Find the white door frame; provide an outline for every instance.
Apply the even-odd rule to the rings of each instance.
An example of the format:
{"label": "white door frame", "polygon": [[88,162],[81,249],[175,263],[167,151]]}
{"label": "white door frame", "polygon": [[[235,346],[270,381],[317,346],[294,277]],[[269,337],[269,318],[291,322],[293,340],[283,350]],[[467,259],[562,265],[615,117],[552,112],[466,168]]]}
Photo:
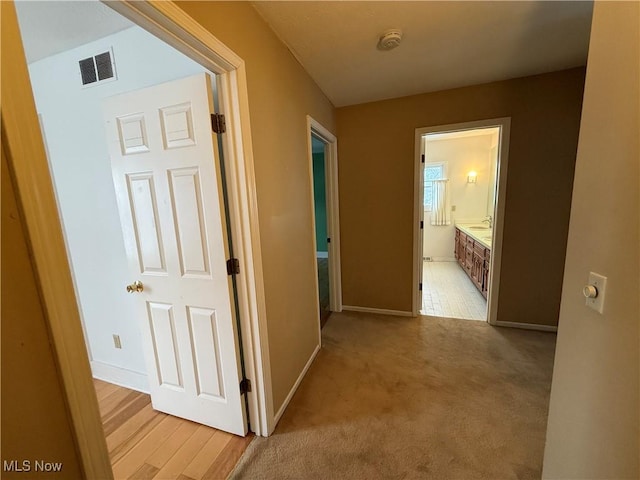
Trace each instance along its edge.
{"label": "white door frame", "polygon": [[422,273],[422,240],[423,232],[420,227],[420,222],[424,220],[424,209],[422,202],[423,179],[421,173],[422,138],[425,134],[434,133],[444,133],[481,128],[500,127],[499,151],[498,156],[497,194],[494,212],[493,233],[490,270],[490,284],[488,295],[487,322],[492,325],[498,325],[497,312],[499,292],[506,192],[509,142],[511,117],[499,118],[429,127],[417,128],[415,133],[414,202],[414,231],[413,254],[413,316],[418,316],[422,300],[422,292],[418,289]]}
{"label": "white door frame", "polygon": [[[337,137],[312,117],[307,114],[307,129],[309,168],[311,190],[313,193],[313,176],[312,135],[317,137],[325,143],[325,169],[327,216],[327,235],[331,240],[328,246],[329,254],[330,310],[334,312],[342,312],[341,272],[340,251],[338,170],[337,149]],[[311,211],[315,233],[315,208],[313,194],[311,200]],[[317,248],[314,234],[314,256],[315,270],[317,273],[317,261],[315,253]],[[318,281],[316,276],[316,292],[318,292]],[[318,317],[318,324],[320,329],[320,321]],[[318,299],[316,303],[320,304]]]}
{"label": "white door frame", "polygon": [[[51,338],[83,471],[88,478],[113,478],[98,408],[60,220],[30,84],[26,62],[20,43],[20,38],[14,6],[8,2],[2,2],[3,38],[10,38],[14,46],[3,46],[3,59],[15,66],[3,73],[3,85],[12,90],[12,95],[4,98],[2,112],[3,140],[7,145],[9,166],[15,181],[18,199],[23,213]],[[247,396],[252,429],[257,435],[268,436],[276,426],[273,409],[262,265],[246,76],[244,61],[172,2],[126,1],[104,3],[211,71],[217,74],[222,113],[226,115],[228,130],[223,143],[228,164],[227,176],[232,235],[242,270],[238,278],[238,291],[247,377],[252,380],[252,391]]]}

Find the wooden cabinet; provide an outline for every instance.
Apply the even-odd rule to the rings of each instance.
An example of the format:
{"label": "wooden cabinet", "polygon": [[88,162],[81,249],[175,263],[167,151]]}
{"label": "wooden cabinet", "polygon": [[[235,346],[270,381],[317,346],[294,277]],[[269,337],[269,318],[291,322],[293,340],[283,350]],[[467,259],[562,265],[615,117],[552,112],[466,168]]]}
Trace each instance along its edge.
{"label": "wooden cabinet", "polygon": [[484,274],[485,252],[485,247],[482,245],[474,241],[474,245],[472,255],[472,266],[470,274],[471,279],[478,289],[482,292],[483,290]]}
{"label": "wooden cabinet", "polygon": [[462,232],[456,228],[456,237],[455,252],[455,257],[460,265],[464,268],[466,256],[466,248],[467,238],[466,234]]}
{"label": "wooden cabinet", "polygon": [[488,292],[489,280],[490,262],[491,252],[489,249],[485,249],[485,254],[483,274],[483,287],[481,292],[485,298],[487,298]]}
{"label": "wooden cabinet", "polygon": [[488,294],[490,258],[490,249],[486,247],[475,239],[456,228],[455,235],[455,239],[454,254],[456,259],[461,266],[467,273],[474,284],[486,299]]}
{"label": "wooden cabinet", "polygon": [[468,236],[467,237],[465,252],[465,261],[464,268],[468,275],[472,275],[471,274],[473,267],[473,255],[474,239]]}

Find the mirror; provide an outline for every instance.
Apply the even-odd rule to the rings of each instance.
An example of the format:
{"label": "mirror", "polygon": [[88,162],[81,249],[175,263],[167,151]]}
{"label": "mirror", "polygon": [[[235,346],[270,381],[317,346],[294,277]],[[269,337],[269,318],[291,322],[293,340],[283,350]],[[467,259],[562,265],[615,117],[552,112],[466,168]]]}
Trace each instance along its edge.
{"label": "mirror", "polygon": [[492,134],[490,152],[489,180],[487,202],[486,215],[495,218],[495,208],[497,189],[498,153],[499,155],[499,130],[495,129],[496,131]]}

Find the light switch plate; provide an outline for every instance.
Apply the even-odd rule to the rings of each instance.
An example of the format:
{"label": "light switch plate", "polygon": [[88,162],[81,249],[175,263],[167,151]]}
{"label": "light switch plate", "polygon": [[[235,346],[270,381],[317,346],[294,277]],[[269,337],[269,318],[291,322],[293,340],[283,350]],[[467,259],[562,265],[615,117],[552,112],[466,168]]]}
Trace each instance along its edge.
{"label": "light switch plate", "polygon": [[603,314],[606,289],[607,278],[599,274],[592,272],[589,273],[588,285],[593,285],[597,290],[597,296],[594,298],[586,298],[586,305],[590,308],[596,311],[601,314]]}

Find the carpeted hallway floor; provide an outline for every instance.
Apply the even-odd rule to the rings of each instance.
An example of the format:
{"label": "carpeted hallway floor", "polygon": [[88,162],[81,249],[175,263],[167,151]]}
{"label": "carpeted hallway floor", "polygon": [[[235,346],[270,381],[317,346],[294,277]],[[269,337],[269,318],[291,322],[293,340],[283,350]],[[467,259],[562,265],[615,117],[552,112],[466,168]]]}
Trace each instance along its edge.
{"label": "carpeted hallway floor", "polygon": [[268,438],[255,438],[229,478],[240,479],[540,479],[556,334],[491,327],[485,323],[430,317],[404,318],[345,312],[333,314],[322,332],[324,345],[272,436]]}

